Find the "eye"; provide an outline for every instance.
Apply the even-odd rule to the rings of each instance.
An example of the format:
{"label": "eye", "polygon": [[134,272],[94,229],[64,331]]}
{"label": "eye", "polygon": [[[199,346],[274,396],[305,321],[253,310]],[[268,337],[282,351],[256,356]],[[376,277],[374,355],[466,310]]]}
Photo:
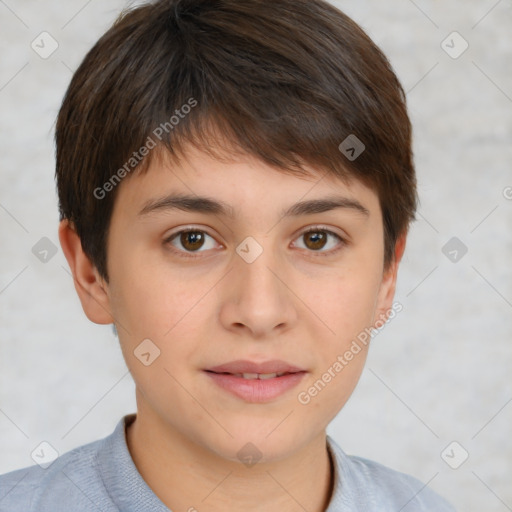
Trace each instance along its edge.
{"label": "eye", "polygon": [[[346,242],[341,236],[327,229],[320,227],[313,227],[302,233],[297,240],[305,240],[303,246],[298,247],[308,249],[314,252],[318,252],[324,255],[333,254],[342,248]],[[339,245],[338,249],[335,245]],[[335,243],[337,239],[338,243]],[[332,250],[333,246],[335,250]],[[326,250],[321,250],[326,248]]]}
{"label": "eye", "polygon": [[215,240],[210,235],[203,231],[198,229],[191,229],[189,228],[175,233],[165,240],[165,243],[167,243],[174,247],[179,252],[190,253],[205,252],[199,249],[207,250],[215,248]]}
{"label": "eye", "polygon": [[[180,253],[184,256],[194,257],[194,253],[198,253],[213,249],[217,246],[214,238],[203,230],[192,228],[187,228],[173,234],[164,241],[165,244],[169,244],[173,247],[173,251]],[[330,230],[320,227],[313,227],[302,233],[297,240],[306,242],[298,243],[298,248],[307,249],[311,252],[315,252],[326,256],[335,253],[345,245],[346,241],[339,235]]]}

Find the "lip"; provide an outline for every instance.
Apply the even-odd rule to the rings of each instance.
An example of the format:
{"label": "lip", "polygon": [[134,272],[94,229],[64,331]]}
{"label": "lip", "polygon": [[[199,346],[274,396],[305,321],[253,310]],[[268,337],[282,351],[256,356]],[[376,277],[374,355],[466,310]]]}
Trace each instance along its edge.
{"label": "lip", "polygon": [[[222,389],[243,400],[250,403],[263,403],[272,401],[298,385],[307,372],[300,368],[280,360],[273,360],[260,363],[244,360],[238,360],[204,370],[205,374]],[[285,375],[262,379],[245,379],[239,375],[245,373],[260,374],[285,373]]]}
{"label": "lip", "polygon": [[237,374],[244,373],[256,373],[260,374],[279,373],[291,373],[304,372],[305,370],[281,360],[271,360],[259,363],[247,360],[236,360],[231,362],[206,369],[206,371],[214,372],[218,374],[225,373]]}
{"label": "lip", "polygon": [[299,384],[302,379],[306,375],[306,371],[291,373],[278,377],[271,378],[263,380],[257,379],[246,379],[235,375],[205,371],[205,374],[209,376],[220,388],[245,401],[251,403],[264,403],[274,400]]}

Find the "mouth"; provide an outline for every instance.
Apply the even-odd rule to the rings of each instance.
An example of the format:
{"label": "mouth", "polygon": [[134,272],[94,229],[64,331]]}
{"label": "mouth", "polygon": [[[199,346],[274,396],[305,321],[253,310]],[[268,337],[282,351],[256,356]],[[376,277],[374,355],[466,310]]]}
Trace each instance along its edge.
{"label": "mouth", "polygon": [[307,371],[282,361],[275,360],[262,363],[257,363],[249,361],[236,361],[204,370],[207,375],[223,390],[249,403],[265,403],[276,399],[296,386],[306,376]]}

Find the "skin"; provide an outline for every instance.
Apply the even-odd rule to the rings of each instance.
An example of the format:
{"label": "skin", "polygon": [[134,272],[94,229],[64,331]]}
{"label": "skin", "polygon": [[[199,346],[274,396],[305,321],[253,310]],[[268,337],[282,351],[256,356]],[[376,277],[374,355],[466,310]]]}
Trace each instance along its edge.
{"label": "skin", "polygon": [[[395,291],[398,266],[405,247],[405,233],[396,244],[394,263],[385,270],[382,216],[377,195],[358,181],[344,182],[313,169],[307,177],[282,173],[247,155],[221,162],[191,147],[179,167],[163,159],[154,158],[146,174],[131,175],[120,184],[113,212],[107,244],[109,283],[104,281],[83,251],[72,225],[62,220],[59,229],[60,242],[71,269],[77,291],[88,319],[99,324],[116,323],[123,355],[136,384],[137,418],[127,430],[127,444],[138,471],[162,502],[172,510],[237,511],[324,511],[332,494],[333,474],[326,443],[326,427],[349,399],[363,370],[368,348],[363,348],[307,406],[298,402],[298,393],[311,387],[348,348],[359,333],[388,316]],[[264,360],[281,359],[308,371],[299,386],[267,403],[249,403],[217,387],[202,370],[237,359]],[[161,209],[144,216],[137,215],[147,201],[177,192],[207,197],[225,202],[237,213],[233,219],[214,214]],[[321,213],[281,218],[280,211],[299,201],[323,198],[334,194],[358,200],[369,212],[368,217],[352,208],[339,208]],[[263,254],[249,264],[235,252],[238,245],[250,235],[263,247]],[[147,337],[161,350],[160,356],[147,367],[133,354],[136,347]],[[180,243],[180,236],[168,241],[178,230],[191,227],[206,233],[203,246]],[[241,463],[236,454],[249,441],[263,454],[261,460],[250,468]],[[331,234],[324,245],[315,246],[303,232],[319,223],[316,233],[325,234],[326,228],[346,240],[344,244]]]}

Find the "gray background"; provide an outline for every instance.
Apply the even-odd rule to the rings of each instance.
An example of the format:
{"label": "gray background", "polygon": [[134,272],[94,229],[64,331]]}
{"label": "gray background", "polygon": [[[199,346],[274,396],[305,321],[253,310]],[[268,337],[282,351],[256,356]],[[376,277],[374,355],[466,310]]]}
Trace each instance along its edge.
{"label": "gray background", "polygon": [[[512,274],[510,267],[512,244],[512,128],[512,0],[419,1],[401,0],[349,0],[334,2],[364,28],[389,57],[406,90],[415,133],[414,144],[421,202],[417,221],[413,225],[399,277],[396,299],[404,309],[374,339],[366,369],[354,394],[328,430],[347,452],[363,456],[414,475],[448,498],[460,510],[512,511],[512,446],[510,440],[512,413]],[[134,386],[111,328],[90,323],[82,312],[57,235],[57,202],[54,186],[53,123],[73,70],[126,3],[120,0],[66,1],[0,0],[0,157],[1,167],[0,210],[0,473],[33,464],[30,453],[44,439],[61,453],[111,433],[120,416],[135,411]],[[49,32],[60,46],[48,59],[41,58],[30,46],[43,30]],[[448,56],[441,43],[456,30],[470,46],[458,59]],[[58,246],[58,253],[45,263],[36,258],[31,248],[44,236]],[[469,249],[454,263],[443,252],[443,246],[454,236]],[[470,457],[457,469],[450,468],[440,454],[453,441],[460,443],[444,457],[455,466],[466,450]],[[450,36],[446,42],[458,54],[463,42]]]}

